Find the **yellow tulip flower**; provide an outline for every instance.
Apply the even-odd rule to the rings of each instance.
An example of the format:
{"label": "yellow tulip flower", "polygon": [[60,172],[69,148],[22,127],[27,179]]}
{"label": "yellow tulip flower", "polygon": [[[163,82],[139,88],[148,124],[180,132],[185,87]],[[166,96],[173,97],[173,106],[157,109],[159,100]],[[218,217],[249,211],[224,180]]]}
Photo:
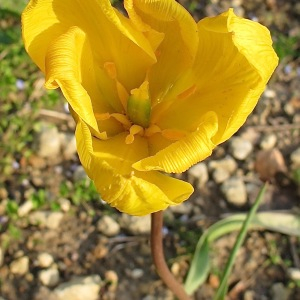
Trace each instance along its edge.
{"label": "yellow tulip flower", "polygon": [[23,37],[26,49],[33,60],[45,74],[46,80],[45,86],[49,89],[60,88],[68,102],[76,124],[76,136],[78,152],[82,164],[104,200],[121,211],[133,215],[143,215],[165,209],[169,206],[179,204],[188,198],[194,190],[190,184],[171,177],[164,173],[180,173],[209,156],[217,145],[230,138],[242,125],[255,106],[278,62],[268,30],[258,23],[237,17],[231,9],[216,17],[206,18],[197,23],[185,9],[174,0],[124,0],[128,17],[113,8],[109,0],[31,0],[22,15]]}

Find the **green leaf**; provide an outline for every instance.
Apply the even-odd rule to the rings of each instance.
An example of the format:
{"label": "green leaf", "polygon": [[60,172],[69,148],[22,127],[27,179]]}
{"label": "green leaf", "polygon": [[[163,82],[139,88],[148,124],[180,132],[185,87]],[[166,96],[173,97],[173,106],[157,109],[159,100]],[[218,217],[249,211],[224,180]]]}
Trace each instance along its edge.
{"label": "green leaf", "polygon": [[[205,282],[210,270],[210,260],[208,250],[209,247],[214,241],[222,236],[234,231],[240,230],[247,216],[246,214],[238,214],[226,218],[214,224],[205,231],[198,241],[194,255],[185,283],[185,289],[188,294],[192,294],[199,286]],[[278,232],[284,234],[298,236],[300,237],[300,215],[294,212],[260,212],[253,216],[248,229],[263,230],[268,230]]]}
{"label": "green leaf", "polygon": [[215,300],[224,299],[227,292],[228,286],[228,279],[233,266],[235,261],[235,258],[239,249],[243,243],[245,239],[250,224],[262,200],[266,190],[267,186],[267,184],[266,183],[260,191],[258,196],[255,201],[255,202],[250,211],[246,217],[242,225],[242,227],[240,231],[227,263],[222,277],[220,285],[216,294],[214,298]]}

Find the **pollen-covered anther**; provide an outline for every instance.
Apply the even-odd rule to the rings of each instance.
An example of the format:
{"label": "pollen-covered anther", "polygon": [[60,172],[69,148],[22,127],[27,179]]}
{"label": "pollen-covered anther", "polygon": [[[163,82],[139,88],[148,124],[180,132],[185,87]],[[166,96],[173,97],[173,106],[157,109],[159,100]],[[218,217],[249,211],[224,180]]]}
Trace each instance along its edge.
{"label": "pollen-covered anther", "polygon": [[129,133],[130,134],[126,136],[125,143],[128,144],[132,144],[135,138],[135,135],[139,135],[143,136],[144,132],[144,128],[138,125],[132,125],[130,128]]}
{"label": "pollen-covered anther", "polygon": [[126,130],[128,130],[131,126],[132,124],[124,114],[116,113],[110,114],[112,115],[110,116],[114,118],[123,125]]}
{"label": "pollen-covered anther", "polygon": [[161,131],[160,127],[158,125],[152,124],[147,128],[146,127],[145,132],[144,136],[149,137],[155,134],[156,133],[160,133]]}

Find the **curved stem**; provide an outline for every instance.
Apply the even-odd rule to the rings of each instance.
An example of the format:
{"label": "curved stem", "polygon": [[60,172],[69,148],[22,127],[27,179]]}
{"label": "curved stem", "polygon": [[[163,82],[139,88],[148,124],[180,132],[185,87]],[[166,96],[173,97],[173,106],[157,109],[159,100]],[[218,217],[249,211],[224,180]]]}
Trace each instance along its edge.
{"label": "curved stem", "polygon": [[182,285],[175,279],[173,275],[170,271],[167,265],[164,257],[162,232],[163,220],[163,211],[152,213],[151,218],[151,250],[154,264],[156,268],[158,274],[167,286],[174,294],[179,300],[190,300],[190,298],[185,291]]}

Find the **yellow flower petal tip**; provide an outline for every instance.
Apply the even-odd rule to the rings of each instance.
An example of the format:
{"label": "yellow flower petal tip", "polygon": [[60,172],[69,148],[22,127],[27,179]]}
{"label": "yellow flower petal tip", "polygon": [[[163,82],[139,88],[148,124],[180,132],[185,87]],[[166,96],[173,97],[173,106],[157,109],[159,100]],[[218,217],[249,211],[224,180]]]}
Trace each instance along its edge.
{"label": "yellow flower petal tip", "polygon": [[103,200],[120,211],[139,216],[165,209],[171,205],[177,205],[189,198],[194,188],[188,183],[173,178],[163,173],[180,173],[209,156],[215,147],[229,138],[241,127],[255,106],[278,62],[269,32],[265,27],[255,22],[237,17],[231,9],[216,17],[206,18],[196,23],[188,12],[175,0],[124,0],[124,6],[128,13],[128,18],[112,7],[109,0],[89,0],[84,2],[84,10],[80,1],[62,0],[30,0],[22,15],[22,32],[26,50],[45,75],[47,89],[60,88],[69,104],[71,113],[76,122],[76,138],[79,157],[88,175],[93,181]]}

